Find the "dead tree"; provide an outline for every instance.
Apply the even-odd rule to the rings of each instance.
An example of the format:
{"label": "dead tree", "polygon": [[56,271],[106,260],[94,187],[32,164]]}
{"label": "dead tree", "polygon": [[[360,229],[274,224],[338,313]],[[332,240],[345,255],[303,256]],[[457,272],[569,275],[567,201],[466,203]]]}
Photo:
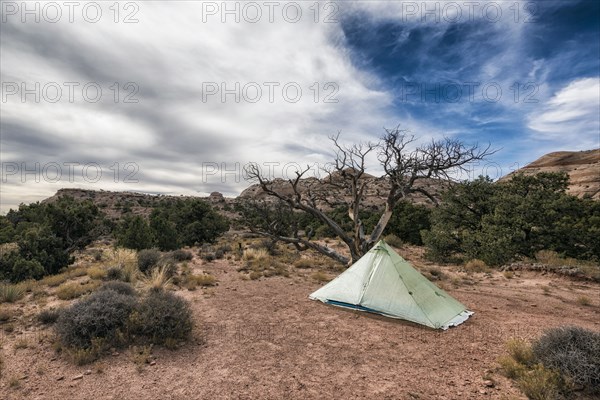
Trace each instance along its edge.
{"label": "dead tree", "polygon": [[[263,175],[259,165],[255,163],[248,164],[245,169],[247,178],[257,183],[266,194],[279,200],[280,207],[283,203],[291,210],[308,213],[331,229],[349,249],[350,258],[344,256],[328,246],[322,245],[312,240],[311,232],[302,234],[297,228],[290,236],[283,235],[272,229],[253,229],[256,233],[281,241],[294,244],[299,251],[313,249],[344,264],[351,264],[367,252],[380,238],[392,215],[395,205],[401,200],[414,193],[420,193],[437,204],[437,199],[422,186],[415,185],[422,179],[437,179],[454,182],[457,172],[464,171],[469,163],[482,160],[496,151],[489,146],[482,148],[477,145],[467,146],[458,140],[446,138],[423,145],[414,147],[415,138],[406,131],[396,128],[387,130],[378,144],[367,143],[345,146],[339,143],[339,134],[330,138],[334,144],[335,158],[327,169],[328,177],[316,184],[328,186],[343,195],[343,199],[333,199],[345,203],[353,226],[352,232],[347,232],[326,213],[320,208],[319,204],[332,202],[321,190],[314,190],[310,186],[302,191],[299,184],[311,168],[296,172],[296,177],[287,181],[291,190],[286,193],[275,188],[272,181]],[[383,178],[388,181],[389,190],[386,195],[385,207],[373,231],[368,235],[364,230],[364,226],[359,215],[367,186],[371,180],[365,178],[366,157],[374,150],[378,150],[378,159],[386,173]]]}

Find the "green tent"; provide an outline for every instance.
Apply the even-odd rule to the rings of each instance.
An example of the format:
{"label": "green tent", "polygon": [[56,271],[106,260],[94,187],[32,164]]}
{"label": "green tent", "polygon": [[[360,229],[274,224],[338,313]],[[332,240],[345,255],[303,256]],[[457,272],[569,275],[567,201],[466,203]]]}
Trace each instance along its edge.
{"label": "green tent", "polygon": [[461,324],[473,314],[462,304],[424,277],[382,240],[364,256],[336,278],[309,296],[312,300],[319,300],[325,303],[358,310],[377,313],[394,318],[404,319],[436,329],[444,329]]}

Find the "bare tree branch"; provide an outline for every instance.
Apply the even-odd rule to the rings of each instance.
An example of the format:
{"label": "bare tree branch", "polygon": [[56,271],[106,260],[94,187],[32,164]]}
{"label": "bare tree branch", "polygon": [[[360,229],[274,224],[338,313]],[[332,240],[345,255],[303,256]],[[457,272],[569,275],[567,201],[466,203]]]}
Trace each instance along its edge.
{"label": "bare tree branch", "polygon": [[[341,255],[328,247],[312,241],[312,232],[302,238],[297,229],[293,230],[293,236],[277,234],[273,229],[256,231],[260,234],[295,245],[300,250],[312,249],[340,261],[355,261],[367,252],[380,238],[392,215],[394,208],[399,201],[414,193],[422,194],[437,205],[437,198],[418,182],[429,179],[450,182],[456,180],[456,174],[467,170],[466,166],[472,162],[481,160],[497,152],[489,145],[483,148],[476,144],[469,147],[456,139],[446,138],[417,146],[415,137],[399,127],[392,129],[386,129],[380,143],[361,143],[348,146],[340,142],[340,133],[330,137],[333,144],[334,159],[330,166],[322,169],[327,172],[327,177],[321,181],[316,180],[302,187],[310,167],[296,172],[296,177],[287,181],[290,191],[276,189],[273,181],[267,179],[262,173],[257,163],[246,165],[245,171],[248,178],[258,183],[264,193],[286,204],[291,209],[308,213],[331,229],[347,246],[351,255],[350,259]],[[365,173],[367,156],[376,149],[379,150],[378,159],[384,171],[389,190],[386,196],[385,207],[377,224],[369,236],[365,234],[360,215],[368,185],[376,182]],[[319,207],[320,204],[334,205],[345,204],[350,219],[353,225],[352,232],[347,232]],[[332,189],[322,191],[322,186]]]}

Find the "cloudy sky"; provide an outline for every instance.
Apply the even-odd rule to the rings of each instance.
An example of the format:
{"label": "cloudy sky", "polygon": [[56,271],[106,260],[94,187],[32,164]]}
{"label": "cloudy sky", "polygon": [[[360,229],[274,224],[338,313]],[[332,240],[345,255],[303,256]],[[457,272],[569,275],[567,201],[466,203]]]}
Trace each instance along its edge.
{"label": "cloudy sky", "polygon": [[[61,187],[204,195],[216,190],[233,197],[247,186],[240,171],[248,161],[258,162],[277,176],[289,175],[296,165],[318,165],[331,160],[330,135],[340,132],[347,143],[377,140],[386,126],[408,129],[421,140],[450,136],[468,143],[490,143],[501,150],[486,163],[474,167],[473,175],[486,174],[496,178],[551,151],[588,149],[600,147],[600,1],[527,1],[423,2],[370,0],[346,2],[228,2],[195,1],[1,2],[0,57],[2,92],[0,115],[2,177],[0,194],[1,211],[50,196]],[[369,172],[378,173],[375,159]]]}

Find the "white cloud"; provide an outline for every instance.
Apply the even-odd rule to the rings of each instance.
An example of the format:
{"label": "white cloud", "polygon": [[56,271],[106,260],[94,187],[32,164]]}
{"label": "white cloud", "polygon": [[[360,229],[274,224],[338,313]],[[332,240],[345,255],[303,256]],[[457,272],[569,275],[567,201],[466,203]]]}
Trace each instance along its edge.
{"label": "white cloud", "polygon": [[[114,162],[136,162],[140,167],[141,182],[126,189],[162,192],[191,190],[210,191],[210,184],[224,186],[222,181],[204,183],[196,178],[204,162],[293,161],[304,163],[328,161],[323,153],[329,135],[341,130],[350,138],[380,135],[382,126],[395,123],[386,110],[392,98],[380,89],[377,78],[354,67],[342,42],[340,23],[315,23],[308,3],[303,4],[303,17],[297,24],[286,21],[277,9],[273,23],[264,14],[260,23],[234,22],[232,16],[223,24],[220,13],[202,22],[202,2],[180,2],[176,4],[165,2],[140,3],[137,24],[114,24],[113,13],[104,5],[104,16],[98,24],[91,24],[78,18],[71,24],[65,17],[57,23],[20,23],[18,15],[10,17],[2,32],[2,81],[35,83],[98,82],[105,93],[101,102],[91,103],[78,99],[70,103],[66,95],[57,103],[23,101],[14,95],[3,106],[3,124],[29,128],[58,147],[38,150],[15,132],[3,137],[3,162],[89,162],[101,157],[104,169]],[[12,176],[2,184],[2,212],[18,204],[39,199],[41,193],[50,196],[59,185],[72,186],[78,182],[26,182],[31,187],[25,190],[22,180],[11,181]],[[230,88],[256,83],[264,94],[258,102],[237,101],[229,94],[223,102],[220,93],[203,99],[203,85],[207,81]],[[109,86],[118,81],[121,85],[130,81],[139,85],[138,104],[113,103]],[[286,101],[281,88],[287,83],[300,87],[303,95],[298,102]],[[99,189],[123,189],[119,184],[104,180],[94,185]],[[228,193],[242,190],[246,183],[232,181]],[[324,103],[324,97],[338,87],[335,103]],[[276,82],[273,102],[269,101],[269,88],[264,82]],[[320,87],[317,102],[314,97],[315,83]],[[95,186],[82,181],[81,186]],[[220,8],[226,3],[214,2]]]}
{"label": "white cloud", "polygon": [[588,149],[598,147],[600,138],[600,77],[593,77],[574,80],[554,94],[539,111],[529,115],[527,127],[534,131],[533,135],[537,139],[553,141],[573,149]]}

